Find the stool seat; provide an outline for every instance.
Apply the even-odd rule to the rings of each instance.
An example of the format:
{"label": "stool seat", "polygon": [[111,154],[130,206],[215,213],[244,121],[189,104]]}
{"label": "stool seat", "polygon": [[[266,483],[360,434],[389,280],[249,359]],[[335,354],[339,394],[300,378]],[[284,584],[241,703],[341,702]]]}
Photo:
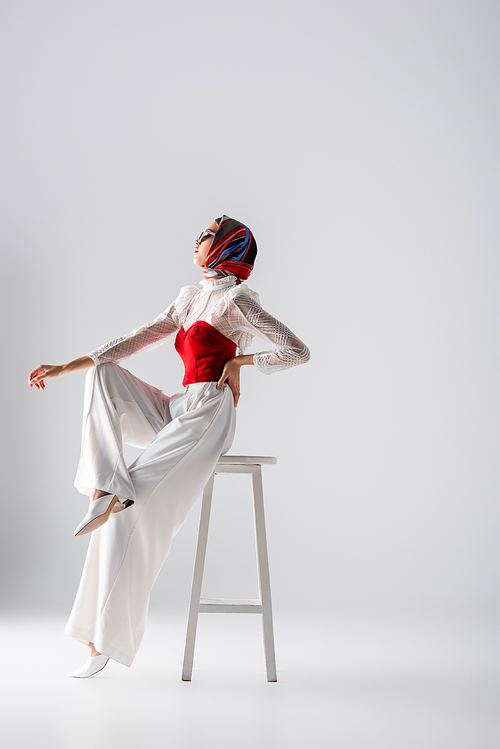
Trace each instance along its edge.
{"label": "stool seat", "polygon": [[277,463],[277,458],[270,456],[251,456],[229,455],[222,455],[218,461],[217,466],[222,465],[273,465]]}
{"label": "stool seat", "polygon": [[[191,681],[198,617],[199,613],[256,613],[262,615],[265,658],[268,681],[277,681],[275,658],[268,557],[265,526],[261,466],[277,464],[277,458],[271,456],[223,455],[218,461],[211,477],[204,489],[189,611],[183,667],[182,680]],[[201,598],[202,583],[215,474],[235,474],[252,475],[252,485],[259,589],[260,599],[215,599]]]}

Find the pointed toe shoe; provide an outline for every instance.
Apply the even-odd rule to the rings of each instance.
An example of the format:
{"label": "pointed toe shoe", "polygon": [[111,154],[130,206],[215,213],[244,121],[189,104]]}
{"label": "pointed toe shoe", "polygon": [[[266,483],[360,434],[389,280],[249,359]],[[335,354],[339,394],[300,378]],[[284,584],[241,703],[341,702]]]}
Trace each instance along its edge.
{"label": "pointed toe shoe", "polygon": [[73,535],[80,536],[89,533],[95,530],[106,522],[115,505],[119,500],[115,495],[107,494],[90,503],[87,514],[75,530]]}
{"label": "pointed toe shoe", "polygon": [[69,676],[75,678],[87,678],[101,671],[106,665],[109,660],[109,657],[103,654],[90,657],[84,665],[84,666],[70,673]]}

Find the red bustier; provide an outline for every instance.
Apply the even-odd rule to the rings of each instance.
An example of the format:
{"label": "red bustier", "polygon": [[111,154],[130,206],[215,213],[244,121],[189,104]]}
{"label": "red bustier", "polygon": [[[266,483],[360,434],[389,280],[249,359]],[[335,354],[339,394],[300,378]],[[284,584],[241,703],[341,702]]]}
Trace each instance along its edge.
{"label": "red bustier", "polygon": [[183,386],[199,382],[215,382],[220,379],[225,363],[236,355],[236,344],[226,337],[205,321],[197,321],[190,326],[186,332],[182,326],[175,339],[175,347],[182,359],[185,367],[185,375],[183,381]]}

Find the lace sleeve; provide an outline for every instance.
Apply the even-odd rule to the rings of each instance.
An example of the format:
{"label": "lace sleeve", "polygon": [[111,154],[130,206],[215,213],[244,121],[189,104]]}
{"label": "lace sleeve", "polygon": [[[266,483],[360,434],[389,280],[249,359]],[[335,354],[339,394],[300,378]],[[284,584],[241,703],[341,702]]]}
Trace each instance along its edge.
{"label": "lace sleeve", "polygon": [[86,354],[92,358],[96,366],[104,363],[120,361],[140,351],[150,350],[161,344],[175,333],[180,327],[174,302],[162,313],[152,321],[132,330],[128,335],[116,338]]}
{"label": "lace sleeve", "polygon": [[254,354],[254,364],[262,373],[269,374],[308,362],[311,355],[306,345],[286,326],[263,309],[258,301],[245,294],[239,294],[232,300],[232,304],[236,307],[239,314],[237,323],[242,332],[261,338],[275,344],[275,349]]}

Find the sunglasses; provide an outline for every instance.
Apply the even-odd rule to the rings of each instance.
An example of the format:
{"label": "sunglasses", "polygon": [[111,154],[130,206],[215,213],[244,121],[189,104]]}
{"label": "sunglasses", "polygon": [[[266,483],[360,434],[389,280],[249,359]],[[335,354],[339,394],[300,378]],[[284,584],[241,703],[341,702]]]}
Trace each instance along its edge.
{"label": "sunglasses", "polygon": [[211,236],[215,236],[215,232],[212,231],[207,229],[207,230],[202,231],[198,238],[197,238],[196,242],[200,243]]}

